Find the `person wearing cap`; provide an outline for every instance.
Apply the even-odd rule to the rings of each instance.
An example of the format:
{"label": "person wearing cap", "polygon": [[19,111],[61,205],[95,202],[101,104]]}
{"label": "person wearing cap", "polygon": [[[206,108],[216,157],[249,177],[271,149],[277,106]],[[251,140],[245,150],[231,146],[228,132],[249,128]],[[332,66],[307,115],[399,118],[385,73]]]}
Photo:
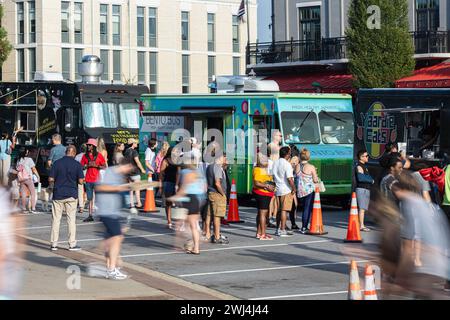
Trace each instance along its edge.
{"label": "person wearing cap", "polygon": [[89,216],[82,222],[90,222],[94,221],[93,217],[94,205],[94,191],[95,183],[99,180],[100,170],[106,168],[106,162],[102,154],[97,152],[97,139],[90,138],[86,144],[87,146],[87,152],[83,156],[81,160],[81,164],[86,171],[85,182],[85,186],[87,197],[89,204]]}
{"label": "person wearing cap", "polygon": [[51,168],[52,164],[56,161],[64,157],[66,153],[66,147],[62,145],[62,138],[60,134],[56,134],[52,135],[52,141],[53,145],[54,145],[50,151],[50,154],[47,163],[48,168]]}
{"label": "person wearing cap", "polygon": [[[129,148],[125,151],[124,155],[127,159],[129,163],[133,164],[133,169],[130,174],[130,178],[131,182],[136,182],[141,180],[140,174],[145,174],[146,172],[139,159],[139,154],[137,150],[138,145],[138,141],[131,137],[128,141]],[[133,195],[133,191],[136,196],[136,208],[142,208],[142,204],[140,196],[140,190],[130,191],[130,208],[135,207],[134,202]]]}

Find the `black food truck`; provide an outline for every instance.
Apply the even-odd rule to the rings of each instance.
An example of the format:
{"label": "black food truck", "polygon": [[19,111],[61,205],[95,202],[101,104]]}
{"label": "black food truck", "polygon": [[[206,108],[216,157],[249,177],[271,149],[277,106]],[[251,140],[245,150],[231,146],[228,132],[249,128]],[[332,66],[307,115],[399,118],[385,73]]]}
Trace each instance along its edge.
{"label": "black food truck", "polygon": [[16,128],[23,127],[22,131],[17,135],[17,145],[14,153],[17,153],[21,146],[30,150],[30,156],[35,162],[38,170],[44,178],[43,184],[47,175],[45,164],[52,146],[51,137],[55,132],[61,134],[64,145],[73,144],[79,149],[81,144],[86,142],[89,137],[98,138],[103,138],[111,155],[114,144],[118,142],[127,142],[128,138],[138,138],[139,124],[139,115],[141,106],[140,95],[149,92],[148,87],[132,85],[104,84],[100,83],[99,79],[102,69],[99,58],[94,56],[84,56],[79,71],[83,78],[83,83],[56,81],[16,82],[6,82],[0,83],[0,131],[11,134]]}
{"label": "black food truck", "polygon": [[357,95],[355,109],[355,160],[357,151],[363,149],[367,150],[369,157],[369,169],[373,177],[378,177],[380,173],[379,159],[384,155],[387,143],[397,142],[399,146],[399,151],[404,151],[411,162],[411,169],[436,166],[443,167],[448,161],[448,155],[450,155],[450,89],[408,89],[390,88],[388,89],[360,89]]}

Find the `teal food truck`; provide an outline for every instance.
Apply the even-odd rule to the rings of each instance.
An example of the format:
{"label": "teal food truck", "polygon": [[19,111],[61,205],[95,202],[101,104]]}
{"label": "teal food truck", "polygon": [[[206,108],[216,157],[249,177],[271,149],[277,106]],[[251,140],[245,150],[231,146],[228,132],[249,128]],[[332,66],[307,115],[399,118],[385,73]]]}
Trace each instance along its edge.
{"label": "teal food truck", "polygon": [[[229,169],[230,178],[236,179],[237,192],[242,195],[251,194],[252,186],[252,171],[255,161],[255,145],[261,146],[270,141],[272,129],[279,129],[283,137],[282,145],[294,144],[300,149],[305,146],[311,153],[311,162],[317,167],[319,175],[326,187],[325,197],[334,199],[344,206],[351,192],[353,157],[354,122],[351,96],[342,94],[255,93],[220,93],[218,94],[158,95],[142,94],[143,109],[140,124],[140,151],[144,152],[149,138],[155,138],[161,142],[166,140],[173,145],[182,137],[195,136],[205,150],[211,141],[222,142],[230,164]],[[251,134],[251,128],[257,132],[261,129],[266,129],[265,141]],[[243,135],[242,144],[238,141]]]}

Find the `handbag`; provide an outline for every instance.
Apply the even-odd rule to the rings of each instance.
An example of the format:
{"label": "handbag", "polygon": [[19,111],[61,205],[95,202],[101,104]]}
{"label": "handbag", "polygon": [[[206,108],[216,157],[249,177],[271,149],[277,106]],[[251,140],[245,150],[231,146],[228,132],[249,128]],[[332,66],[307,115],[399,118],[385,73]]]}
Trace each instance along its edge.
{"label": "handbag", "polygon": [[316,185],[316,188],[319,188],[319,192],[322,193],[326,191],[325,185],[324,185],[323,181],[319,179],[319,181]]}

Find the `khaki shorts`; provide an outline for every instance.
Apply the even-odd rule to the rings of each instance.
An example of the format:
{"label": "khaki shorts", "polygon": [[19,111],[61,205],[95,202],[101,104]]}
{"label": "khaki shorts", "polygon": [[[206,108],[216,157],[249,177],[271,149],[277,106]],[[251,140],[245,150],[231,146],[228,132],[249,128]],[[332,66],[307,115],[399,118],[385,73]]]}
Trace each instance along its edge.
{"label": "khaki shorts", "polygon": [[227,198],[219,193],[214,192],[210,192],[208,193],[209,205],[209,209],[212,216],[217,217],[225,217],[226,213]]}
{"label": "khaki shorts", "polygon": [[278,210],[283,211],[289,211],[289,213],[292,209],[293,204],[294,200],[294,197],[292,193],[289,193],[289,194],[281,196],[277,196],[277,202]]}

